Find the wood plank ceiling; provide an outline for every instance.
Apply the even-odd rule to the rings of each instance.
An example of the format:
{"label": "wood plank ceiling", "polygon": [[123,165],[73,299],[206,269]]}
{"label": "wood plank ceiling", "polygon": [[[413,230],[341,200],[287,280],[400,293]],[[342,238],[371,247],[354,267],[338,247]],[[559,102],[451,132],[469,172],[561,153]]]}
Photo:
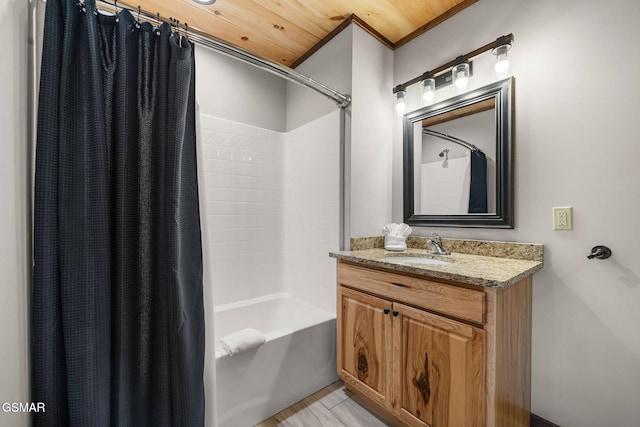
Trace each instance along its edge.
{"label": "wood plank ceiling", "polygon": [[350,22],[354,22],[368,31],[393,50],[470,5],[478,0],[217,0],[213,5],[201,5],[192,0],[122,0],[132,10],[139,6],[146,12],[154,15],[158,12],[165,19],[172,17],[207,34],[244,49],[256,55],[293,68]]}

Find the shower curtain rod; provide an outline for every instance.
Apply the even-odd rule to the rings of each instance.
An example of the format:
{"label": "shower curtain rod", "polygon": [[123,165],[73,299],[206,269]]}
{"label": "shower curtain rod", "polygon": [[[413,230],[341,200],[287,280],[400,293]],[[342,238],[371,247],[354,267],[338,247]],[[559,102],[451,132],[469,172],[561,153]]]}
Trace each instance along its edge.
{"label": "shower curtain rod", "polygon": [[[204,31],[185,25],[182,31],[192,42],[239,60],[276,75],[316,91],[335,101],[338,107],[342,109],[346,108],[351,102],[351,96],[347,94],[343,94],[313,79],[290,68],[252,54],[245,50],[229,44],[207,34]],[[96,0],[96,4],[107,6],[118,9],[128,9],[132,15],[139,20],[142,19],[149,22],[158,23],[159,15],[154,16],[143,10],[134,10],[127,6],[123,7],[113,3],[100,0]],[[172,27],[180,28],[180,23],[174,24],[174,20],[170,17]]]}
{"label": "shower curtain rod", "polygon": [[477,146],[461,139],[442,133],[435,131],[429,129],[423,128],[422,133],[433,136],[455,143],[471,150],[475,152],[481,151]]}

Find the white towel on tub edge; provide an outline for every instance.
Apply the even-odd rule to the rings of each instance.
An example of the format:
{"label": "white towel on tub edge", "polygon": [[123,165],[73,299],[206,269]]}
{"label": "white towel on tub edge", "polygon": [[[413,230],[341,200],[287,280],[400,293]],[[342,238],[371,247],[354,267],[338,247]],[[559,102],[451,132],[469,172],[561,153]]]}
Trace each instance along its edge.
{"label": "white towel on tub edge", "polygon": [[220,342],[224,350],[231,356],[233,356],[262,346],[265,342],[265,337],[261,332],[253,328],[247,328],[227,335],[219,339]]}

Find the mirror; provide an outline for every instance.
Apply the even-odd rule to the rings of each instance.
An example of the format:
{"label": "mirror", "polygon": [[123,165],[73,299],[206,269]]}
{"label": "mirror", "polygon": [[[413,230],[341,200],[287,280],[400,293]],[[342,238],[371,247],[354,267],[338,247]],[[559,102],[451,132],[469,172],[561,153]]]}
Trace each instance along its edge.
{"label": "mirror", "polygon": [[404,223],[414,226],[513,228],[512,106],[513,79],[509,78],[406,114],[403,127],[404,211]]}

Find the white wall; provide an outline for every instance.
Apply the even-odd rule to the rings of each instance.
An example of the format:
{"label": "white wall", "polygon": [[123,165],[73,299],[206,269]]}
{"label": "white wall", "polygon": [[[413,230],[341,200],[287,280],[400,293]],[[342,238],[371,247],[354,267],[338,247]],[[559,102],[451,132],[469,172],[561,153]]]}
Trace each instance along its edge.
{"label": "white wall", "polygon": [[328,253],[339,249],[339,201],[340,111],[334,108],[332,112],[285,134],[285,224],[285,290],[295,296],[330,312],[336,311],[335,259],[329,258]]}
{"label": "white wall", "polygon": [[[0,210],[0,270],[2,274],[2,282],[0,286],[0,389],[0,402],[25,402],[29,400],[28,359],[28,325],[27,312],[29,288],[28,281],[28,259],[27,254],[29,250],[27,230],[29,220],[28,205],[28,182],[27,95],[28,39],[28,2],[12,0],[0,2],[0,38],[6,42],[4,60],[0,70],[0,126],[3,131],[0,161],[0,199],[2,203]],[[0,411],[0,426],[28,426],[28,414],[13,414]]]}
{"label": "white wall", "polygon": [[[328,42],[297,67],[296,71],[305,74],[326,85],[344,94],[352,94],[353,30],[353,23]],[[302,87],[290,81],[287,85],[287,130],[292,130],[321,118],[330,113],[336,111],[336,103],[307,88]],[[344,127],[343,136],[345,171],[343,191],[345,192],[343,199],[344,204],[343,221],[344,226],[342,247],[348,247],[350,208],[350,164],[351,124],[351,105],[345,109],[341,123]]]}
{"label": "white wall", "polygon": [[389,115],[389,108],[392,104],[393,97],[391,92],[393,69],[392,70],[393,52],[357,26],[353,26],[353,61],[351,121],[350,162],[350,236],[362,236],[379,235],[383,226],[391,221],[392,145],[393,117]]}
{"label": "white wall", "polygon": [[285,131],[286,109],[286,81],[282,78],[201,46],[196,46],[196,80],[197,100],[201,114],[233,121],[272,130]]}
{"label": "white wall", "polygon": [[[392,146],[393,118],[386,114],[392,101],[392,95],[389,89],[392,83],[393,67],[393,52],[387,48],[359,27],[352,24],[331,40],[295,69],[343,93],[352,95],[353,101],[346,111],[345,118],[345,222],[345,235],[352,236],[379,234],[382,227],[391,220]],[[287,83],[287,130],[294,129],[336,110],[335,103],[293,83]]]}
{"label": "white wall", "polygon": [[284,149],[282,133],[208,116],[200,115],[202,139],[201,143],[205,182],[206,191],[201,201],[206,203],[206,222],[209,260],[204,261],[209,264],[213,286],[213,299],[215,306],[283,291],[284,235]]}
{"label": "white wall", "polygon": [[[351,94],[352,61],[353,25],[351,25],[344,30],[317,51],[296,68],[297,72],[304,74],[344,94]],[[291,82],[287,82],[287,92],[286,129],[291,130],[316,119],[336,110],[336,103],[310,89]]]}
{"label": "white wall", "polygon": [[[512,31],[516,40],[510,53],[515,78],[515,230],[501,230],[414,228],[416,235],[435,231],[446,237],[471,238],[543,243],[545,247],[545,268],[534,276],[533,313],[532,412],[563,426],[637,426],[640,413],[640,265],[637,254],[640,243],[640,190],[638,127],[640,86],[637,81],[640,58],[635,54],[640,36],[640,2],[615,0],[606,4],[593,0],[567,2],[512,0],[482,0],[394,52],[394,84],[398,84]],[[394,119],[393,218],[402,221],[402,170],[400,118]],[[574,231],[552,231],[552,207],[570,205],[574,210]],[[587,260],[586,255],[595,244],[609,245],[614,254],[610,260]],[[478,60],[476,86],[487,82],[490,72],[482,72],[481,62],[490,69],[494,60],[490,54]]]}
{"label": "white wall", "polygon": [[[331,40],[295,69],[343,93],[352,95],[353,103],[346,109],[345,122],[345,186],[346,236],[379,234],[382,227],[391,220],[391,196],[392,138],[393,120],[386,113],[392,100],[392,95],[388,88],[392,83],[392,51],[387,48],[359,27],[352,24]],[[288,82],[287,89],[287,130],[294,129],[337,109],[335,103],[319,96],[307,89]]]}

